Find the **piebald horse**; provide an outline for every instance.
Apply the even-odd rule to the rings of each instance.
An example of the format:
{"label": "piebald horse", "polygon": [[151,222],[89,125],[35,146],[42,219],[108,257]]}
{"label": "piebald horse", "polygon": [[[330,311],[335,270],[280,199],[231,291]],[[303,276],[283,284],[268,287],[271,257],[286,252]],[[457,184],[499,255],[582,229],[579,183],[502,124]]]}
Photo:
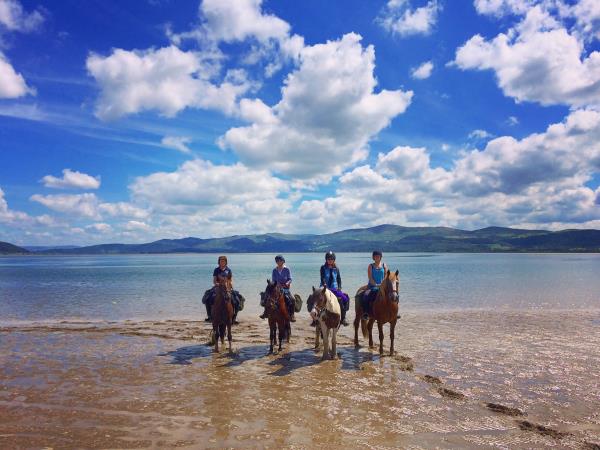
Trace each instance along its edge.
{"label": "piebald horse", "polygon": [[[337,359],[337,334],[341,321],[341,311],[338,299],[326,286],[321,289],[315,289],[313,286],[313,292],[306,303],[312,305],[311,312],[311,316],[317,321],[319,326],[315,330],[315,350],[319,349],[319,336],[323,335],[323,352],[322,359]],[[331,351],[329,347],[329,336],[331,332]]]}
{"label": "piebald horse", "polygon": [[355,335],[354,343],[356,347],[359,347],[358,336],[358,328],[360,323],[363,336],[366,338],[368,333],[370,349],[374,347],[372,334],[373,324],[377,321],[380,345],[379,346],[379,353],[383,356],[383,342],[384,338],[383,329],[383,324],[390,323],[390,355],[394,355],[394,334],[398,315],[399,303],[399,271],[391,272],[388,270],[379,288],[378,294],[372,305],[372,312],[367,322],[366,320],[362,318],[363,312],[361,298],[367,287],[361,287],[357,292],[355,298],[355,308],[356,316],[354,321]]}

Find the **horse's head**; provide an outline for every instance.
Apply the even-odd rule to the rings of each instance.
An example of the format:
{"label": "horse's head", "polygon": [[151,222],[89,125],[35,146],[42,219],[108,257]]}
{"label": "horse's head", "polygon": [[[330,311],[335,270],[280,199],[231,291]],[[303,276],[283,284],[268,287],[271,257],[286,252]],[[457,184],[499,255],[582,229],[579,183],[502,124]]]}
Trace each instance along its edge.
{"label": "horse's head", "polygon": [[231,301],[231,292],[232,288],[231,281],[231,273],[226,277],[217,277],[217,281],[216,290],[217,296],[220,295],[227,301]]}
{"label": "horse's head", "polygon": [[382,290],[387,300],[394,302],[399,302],[399,271],[393,272],[388,270],[384,279],[382,283]]}
{"label": "horse's head", "polygon": [[265,289],[265,305],[268,309],[272,309],[272,310],[276,309],[280,298],[282,296],[282,292],[277,283],[273,282],[273,283],[267,278],[267,286]]}
{"label": "horse's head", "polygon": [[314,308],[320,309],[324,307],[326,303],[325,291],[328,289],[324,286],[323,288],[317,289],[313,285],[313,293],[309,297],[307,301],[307,305],[310,311]]}

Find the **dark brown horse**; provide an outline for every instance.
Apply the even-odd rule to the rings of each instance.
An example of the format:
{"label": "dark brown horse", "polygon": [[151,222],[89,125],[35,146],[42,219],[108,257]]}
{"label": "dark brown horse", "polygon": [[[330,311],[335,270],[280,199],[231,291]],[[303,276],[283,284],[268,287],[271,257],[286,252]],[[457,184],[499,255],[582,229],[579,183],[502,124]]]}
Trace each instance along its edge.
{"label": "dark brown horse", "polygon": [[282,346],[283,340],[287,338],[289,344],[290,326],[290,317],[286,305],[284,293],[275,282],[273,283],[267,278],[267,286],[265,290],[265,308],[267,313],[270,330],[270,346],[269,353],[273,353],[273,347],[277,340],[277,333],[279,336],[278,352],[282,351]]}
{"label": "dark brown horse", "polygon": [[384,339],[383,326],[386,322],[390,324],[390,355],[394,355],[394,340],[395,328],[398,316],[399,302],[398,292],[399,288],[399,270],[393,273],[388,270],[385,277],[380,286],[378,294],[372,306],[372,314],[368,324],[369,332],[369,345],[372,349],[373,345],[372,329],[374,321],[377,321],[379,336],[379,353],[383,356],[383,341]]}
{"label": "dark brown horse", "polygon": [[213,336],[215,347],[215,352],[219,353],[219,338],[224,345],[224,340],[225,332],[227,332],[229,350],[230,354],[232,350],[231,344],[232,340],[231,328],[233,323],[234,309],[232,301],[231,284],[231,274],[228,278],[219,277],[218,282],[215,288],[215,299],[211,309],[211,313],[213,328]]}

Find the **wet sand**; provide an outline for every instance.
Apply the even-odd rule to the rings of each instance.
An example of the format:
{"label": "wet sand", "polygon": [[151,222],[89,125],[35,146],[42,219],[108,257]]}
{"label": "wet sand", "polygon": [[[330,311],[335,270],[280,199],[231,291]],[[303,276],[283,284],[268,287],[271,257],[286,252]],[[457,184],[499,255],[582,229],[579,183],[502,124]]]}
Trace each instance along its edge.
{"label": "wet sand", "polygon": [[[396,355],[381,358],[375,350],[369,350],[361,336],[361,349],[353,348],[353,327],[342,328],[338,341],[339,360],[320,362],[321,352],[313,352],[314,333],[304,312],[294,326],[291,341],[280,354],[268,355],[268,324],[251,314],[241,315],[242,323],[234,328],[234,353],[214,354],[207,343],[209,326],[199,321],[183,321],[20,324],[0,327],[0,448],[360,448],[600,448],[600,431],[600,311],[549,311],[545,312],[487,311],[435,312],[405,311],[396,331]],[[390,349],[386,326],[385,350]]]}

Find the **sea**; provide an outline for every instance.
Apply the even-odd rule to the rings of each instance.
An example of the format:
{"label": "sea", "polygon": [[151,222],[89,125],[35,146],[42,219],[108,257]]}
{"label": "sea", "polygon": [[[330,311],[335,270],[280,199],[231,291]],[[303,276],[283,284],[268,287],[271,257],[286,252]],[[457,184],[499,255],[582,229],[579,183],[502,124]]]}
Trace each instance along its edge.
{"label": "sea", "polygon": [[[202,294],[212,285],[212,272],[217,263],[218,254],[162,254],[158,255],[39,256],[0,257],[0,323],[14,323],[44,321],[110,321],[170,319],[185,320],[201,320],[206,314],[201,302]],[[398,270],[400,275],[400,309],[406,311],[433,312],[476,309],[489,310],[576,310],[600,308],[600,254],[504,254],[386,253],[383,260],[392,271]],[[228,254],[230,268],[234,275],[234,286],[246,299],[245,307],[240,316],[260,313],[259,295],[264,288],[274,266],[274,254]],[[285,253],[286,265],[292,270],[292,291],[305,299],[319,283],[319,269],[324,260],[323,253]],[[342,276],[343,288],[352,297],[358,288],[367,283],[367,265],[372,261],[369,253],[337,253],[337,263]]]}

